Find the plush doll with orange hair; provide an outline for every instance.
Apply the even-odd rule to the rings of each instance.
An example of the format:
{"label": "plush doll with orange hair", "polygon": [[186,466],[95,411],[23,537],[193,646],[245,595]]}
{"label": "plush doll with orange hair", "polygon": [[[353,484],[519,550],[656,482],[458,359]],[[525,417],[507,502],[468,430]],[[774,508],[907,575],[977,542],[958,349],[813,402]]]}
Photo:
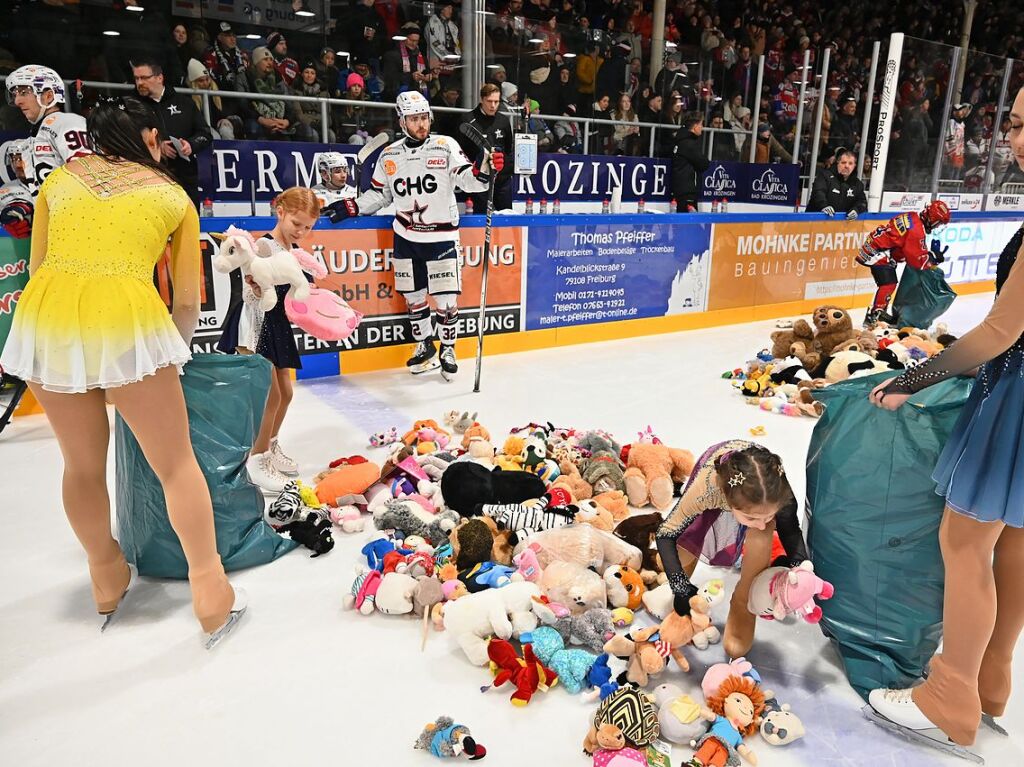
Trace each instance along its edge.
{"label": "plush doll with orange hair", "polygon": [[721,767],[740,764],[740,756],[752,765],[756,765],[756,756],[743,742],[744,738],[757,732],[759,720],[765,710],[765,698],[755,682],[748,677],[730,676],[719,687],[716,693],[707,700],[707,708],[701,708],[701,715],[712,724],[707,733],[694,744],[697,750],[693,757],[684,767]]}
{"label": "plush doll with orange hair", "polygon": [[635,443],[630,446],[627,459],[627,467],[624,477],[629,504],[635,507],[643,507],[649,503],[659,510],[668,509],[671,505],[674,492],[674,483],[686,482],[695,464],[694,457],[690,451],[672,448],[658,444]]}

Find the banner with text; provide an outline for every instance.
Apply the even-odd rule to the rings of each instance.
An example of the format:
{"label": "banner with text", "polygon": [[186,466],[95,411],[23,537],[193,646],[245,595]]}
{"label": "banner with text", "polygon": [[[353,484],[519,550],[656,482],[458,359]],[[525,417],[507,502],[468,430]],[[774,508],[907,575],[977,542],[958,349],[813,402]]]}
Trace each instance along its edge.
{"label": "banner with text", "polygon": [[513,177],[514,200],[522,201],[531,198],[538,202],[541,198],[566,202],[599,201],[610,198],[617,187],[622,186],[622,201],[669,202],[671,194],[670,162],[661,159],[558,154],[541,154],[536,175]]}
{"label": "banner with text", "polygon": [[532,330],[702,311],[706,309],[711,226],[707,224],[656,224],[617,226],[608,224],[573,227],[538,226],[529,228],[527,271],[526,330]]}
{"label": "banner with text", "polygon": [[17,239],[9,237],[0,237],[0,350],[2,350],[9,333],[16,305],[28,280],[28,268],[30,245],[30,239]]}
{"label": "banner with text", "polygon": [[730,202],[776,205],[794,207],[800,194],[799,166],[794,164],[751,164],[736,162],[715,161],[711,163],[703,175],[700,200],[706,202],[725,199]]}
{"label": "banner with text", "polygon": [[319,31],[330,21],[331,3],[316,3],[310,4],[315,11],[315,15],[294,0],[172,0],[172,15],[200,19],[212,19],[232,21],[277,29],[299,30],[309,32]]}
{"label": "banner with text", "polygon": [[[315,229],[303,246],[326,266],[329,275],[316,281],[320,287],[334,291],[366,316],[354,334],[343,342],[323,342],[294,329],[301,354],[382,347],[410,342],[405,299],[395,291],[391,264],[394,231],[388,227],[380,229]],[[514,333],[521,329],[524,230],[518,227],[494,227],[492,234],[485,333]],[[211,351],[219,339],[227,309],[241,297],[241,279],[237,271],[226,275],[213,271],[211,263],[219,244],[208,232],[202,232],[204,291],[199,329],[193,342],[194,351]],[[460,309],[459,334],[463,337],[477,335],[484,228],[466,228],[461,231],[460,263],[462,267],[463,292],[459,300]],[[255,237],[263,233],[253,231]]]}

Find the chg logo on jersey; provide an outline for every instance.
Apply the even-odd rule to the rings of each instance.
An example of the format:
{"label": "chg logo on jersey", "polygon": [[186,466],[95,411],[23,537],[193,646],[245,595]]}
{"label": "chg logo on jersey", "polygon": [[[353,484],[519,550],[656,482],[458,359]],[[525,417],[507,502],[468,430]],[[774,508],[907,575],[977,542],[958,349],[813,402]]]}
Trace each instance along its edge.
{"label": "chg logo on jersey", "polygon": [[733,198],[737,196],[737,183],[735,179],[723,165],[719,164],[713,170],[710,174],[706,175],[703,182],[705,193],[709,194],[715,197]]}
{"label": "chg logo on jersey", "polygon": [[789,195],[788,185],[769,167],[760,177],[753,180],[751,184],[751,202],[761,201],[772,202],[785,202]]}
{"label": "chg logo on jersey", "polygon": [[395,179],[393,183],[393,189],[396,196],[401,197],[406,197],[411,195],[426,194],[432,194],[438,190],[438,185],[436,177],[431,173],[427,173],[422,176],[402,177]]}

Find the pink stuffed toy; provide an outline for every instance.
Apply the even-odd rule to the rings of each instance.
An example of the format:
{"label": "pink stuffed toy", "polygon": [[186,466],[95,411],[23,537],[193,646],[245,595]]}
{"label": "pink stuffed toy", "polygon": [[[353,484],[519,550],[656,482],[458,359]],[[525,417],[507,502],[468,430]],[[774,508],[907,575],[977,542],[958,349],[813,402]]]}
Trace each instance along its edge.
{"label": "pink stuffed toy", "polygon": [[813,600],[827,600],[835,594],[833,585],[817,576],[813,571],[813,564],[807,560],[792,568],[776,567],[768,568],[757,576],[752,583],[748,600],[748,608],[751,613],[767,619],[783,620],[789,614],[801,615],[807,623],[818,623],[822,616],[822,610]]}
{"label": "pink stuffed toy", "polygon": [[364,315],[353,308],[339,296],[331,291],[310,286],[308,299],[300,301],[287,296],[285,300],[286,315],[291,322],[310,335],[323,341],[341,341],[350,336],[360,323]]}
{"label": "pink stuffed toy", "polygon": [[729,663],[718,663],[711,666],[707,671],[701,683],[702,690],[706,699],[713,697],[718,691],[722,683],[731,676],[748,676],[760,683],[760,678],[750,662],[742,657],[734,660]]}
{"label": "pink stuffed toy", "polygon": [[541,574],[541,567],[537,555],[540,550],[540,546],[534,542],[524,549],[513,558],[513,563],[526,581],[533,582],[539,581]]}

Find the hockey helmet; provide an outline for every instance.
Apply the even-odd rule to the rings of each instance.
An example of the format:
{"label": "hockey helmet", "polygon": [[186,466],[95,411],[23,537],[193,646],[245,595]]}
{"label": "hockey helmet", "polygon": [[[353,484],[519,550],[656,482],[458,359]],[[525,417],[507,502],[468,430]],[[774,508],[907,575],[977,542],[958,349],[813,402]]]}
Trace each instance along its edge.
{"label": "hockey helmet", "polygon": [[[47,107],[66,103],[66,95],[65,86],[58,73],[52,69],[44,66],[31,64],[20,67],[6,77],[6,87],[8,103],[13,104],[16,88],[27,87],[32,88],[41,109],[34,123],[41,121]],[[53,101],[49,104],[43,104],[42,95],[47,89],[53,92]]]}
{"label": "hockey helmet", "polygon": [[338,152],[324,152],[319,154],[317,162],[317,167],[321,180],[327,183],[333,170],[344,167],[348,171],[349,165],[344,155]]}
{"label": "hockey helmet", "polygon": [[27,139],[19,139],[8,141],[3,148],[3,161],[12,179],[15,175],[15,171],[14,164],[15,158],[20,158],[24,161],[23,152],[28,149],[29,143]]}
{"label": "hockey helmet", "polygon": [[429,114],[432,123],[432,111],[429,103],[422,93],[415,91],[406,91],[399,94],[396,100],[396,113],[399,121],[399,125],[403,132],[409,135],[405,125],[405,121],[406,117],[419,114]]}
{"label": "hockey helmet", "polygon": [[950,209],[947,203],[941,200],[935,200],[926,205],[921,214],[922,220],[929,232],[941,226],[949,224],[951,219]]}

